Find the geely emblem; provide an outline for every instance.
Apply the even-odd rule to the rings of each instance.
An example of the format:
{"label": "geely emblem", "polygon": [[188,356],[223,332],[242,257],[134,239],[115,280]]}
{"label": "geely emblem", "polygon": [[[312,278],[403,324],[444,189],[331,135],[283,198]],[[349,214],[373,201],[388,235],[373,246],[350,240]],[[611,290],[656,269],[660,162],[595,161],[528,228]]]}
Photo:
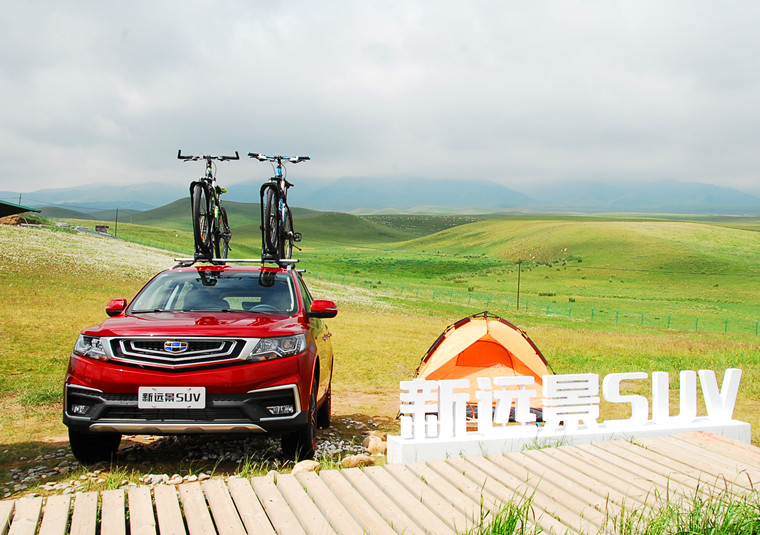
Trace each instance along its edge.
{"label": "geely emblem", "polygon": [[164,341],[164,351],[172,353],[180,353],[184,352],[188,350],[188,343],[181,341]]}

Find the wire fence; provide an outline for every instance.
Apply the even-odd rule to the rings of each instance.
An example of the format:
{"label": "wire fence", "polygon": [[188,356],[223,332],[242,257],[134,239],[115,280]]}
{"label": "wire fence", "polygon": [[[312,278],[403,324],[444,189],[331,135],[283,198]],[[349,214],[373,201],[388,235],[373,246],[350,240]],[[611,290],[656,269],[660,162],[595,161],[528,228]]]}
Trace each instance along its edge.
{"label": "wire fence", "polygon": [[733,316],[725,313],[707,311],[692,315],[683,313],[649,309],[639,311],[624,307],[577,302],[572,297],[565,303],[534,296],[520,296],[519,302],[516,294],[494,292],[486,293],[431,286],[423,286],[373,280],[349,275],[320,272],[307,272],[307,276],[323,281],[377,292],[378,297],[399,298],[415,301],[490,311],[544,317],[577,322],[592,322],[623,326],[634,326],[684,331],[760,335],[760,319]]}

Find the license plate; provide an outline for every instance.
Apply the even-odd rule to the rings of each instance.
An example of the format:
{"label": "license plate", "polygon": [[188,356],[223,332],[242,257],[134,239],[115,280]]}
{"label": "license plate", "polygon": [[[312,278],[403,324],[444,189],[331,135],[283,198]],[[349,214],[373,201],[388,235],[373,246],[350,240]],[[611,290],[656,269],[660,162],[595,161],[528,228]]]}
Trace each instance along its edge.
{"label": "license plate", "polygon": [[191,409],[198,408],[202,409],[205,408],[205,387],[139,387],[138,392],[138,409],[182,408]]}

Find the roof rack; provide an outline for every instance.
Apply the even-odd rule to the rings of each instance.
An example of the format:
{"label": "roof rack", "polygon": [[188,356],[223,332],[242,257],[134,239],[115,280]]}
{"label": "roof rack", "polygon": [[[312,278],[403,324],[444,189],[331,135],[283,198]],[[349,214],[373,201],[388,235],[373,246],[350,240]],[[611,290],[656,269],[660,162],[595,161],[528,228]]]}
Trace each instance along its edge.
{"label": "roof rack", "polygon": [[300,260],[296,259],[238,259],[226,258],[216,259],[194,258],[175,258],[174,260],[178,264],[174,267],[188,267],[193,265],[198,262],[203,262],[210,263],[214,265],[225,265],[229,263],[258,263],[262,264],[271,263],[277,264],[279,267],[291,269]]}

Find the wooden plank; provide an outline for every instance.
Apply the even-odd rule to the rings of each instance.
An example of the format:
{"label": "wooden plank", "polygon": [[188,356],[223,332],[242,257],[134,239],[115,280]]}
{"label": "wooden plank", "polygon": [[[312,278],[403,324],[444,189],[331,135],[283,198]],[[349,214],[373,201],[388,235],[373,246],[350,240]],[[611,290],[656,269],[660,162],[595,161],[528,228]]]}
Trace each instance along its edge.
{"label": "wooden plank", "polygon": [[435,514],[453,530],[460,533],[466,531],[476,525],[456,507],[449,498],[435,490],[427,480],[416,475],[404,465],[396,464],[384,465],[384,469],[403,485],[431,511]]}
{"label": "wooden plank", "polygon": [[746,455],[747,463],[753,466],[760,466],[760,448],[752,444],[731,438],[721,434],[708,431],[695,431],[691,433],[684,433],[672,436],[677,439],[682,440],[689,440],[701,445],[708,444],[720,444],[724,446],[724,453],[732,457],[739,455]]}
{"label": "wooden plank", "polygon": [[114,489],[101,492],[101,524],[100,535],[126,535],[126,526],[125,503],[124,491],[121,489]]}
{"label": "wooden plank", "polygon": [[64,535],[67,531],[69,515],[71,508],[71,495],[55,495],[47,497],[43,512],[43,516],[39,531],[39,535]]}
{"label": "wooden plank", "polygon": [[411,518],[427,533],[442,534],[450,533],[454,535],[453,529],[427,507],[420,497],[416,496],[384,469],[380,467],[373,466],[364,469],[364,474],[371,480]]}
{"label": "wooden plank", "polygon": [[[431,460],[426,463],[427,467],[431,470],[439,477],[455,488],[473,502],[480,505],[481,509],[480,516],[484,516],[486,512],[495,513],[502,509],[502,499],[495,495],[490,491],[490,487],[487,489],[468,478],[463,472],[452,467],[447,461],[439,460]],[[410,468],[414,466],[409,464]]]}
{"label": "wooden plank", "polygon": [[139,487],[131,487],[128,491],[128,504],[130,520],[130,533],[144,535],[156,535],[156,523],[153,508],[153,502],[151,496],[149,487],[141,486]]}
{"label": "wooden plank", "polygon": [[301,472],[295,476],[304,488],[319,509],[325,516],[338,535],[362,534],[364,531],[351,514],[342,504],[316,472]]}
{"label": "wooden plank", "polygon": [[576,519],[580,520],[578,514],[557,502],[542,489],[543,483],[537,479],[530,481],[524,478],[518,478],[503,467],[483,457],[473,457],[464,459],[450,459],[447,463],[484,489],[488,490],[495,498],[494,505],[497,511],[503,510],[510,502],[518,506],[530,501],[530,510],[540,512],[531,521],[540,526],[546,531],[555,532],[562,526],[563,531],[568,526],[574,531],[588,531],[588,522],[584,522],[580,527],[576,525]]}
{"label": "wooden plank", "polygon": [[205,481],[201,486],[211,511],[217,531],[221,535],[246,535],[245,529],[236,509],[233,501],[224,482],[220,479],[215,478]]}
{"label": "wooden plank", "polygon": [[339,502],[343,504],[353,517],[361,526],[363,532],[368,533],[382,535],[391,535],[396,533],[392,528],[368,501],[362,497],[344,477],[336,470],[322,470],[319,475],[320,479],[322,480]]}
{"label": "wooden plank", "polygon": [[[489,457],[488,461],[496,464],[525,482],[536,481],[537,490],[532,499],[532,503],[546,509],[547,504],[543,498],[560,505],[572,514],[579,516],[600,529],[604,524],[606,519],[604,510],[606,506],[605,498],[583,487],[566,474],[572,471],[572,467],[561,467],[559,472],[537,461],[534,456],[530,456],[526,453],[519,453],[506,456],[497,456]],[[488,464],[482,463],[479,467],[488,473]],[[479,460],[483,457],[468,460]]]}
{"label": "wooden plank", "polygon": [[297,479],[292,474],[279,474],[276,483],[278,489],[287,502],[303,528],[310,535],[315,535],[319,534],[332,535],[336,533],[328,521],[303,488]]}
{"label": "wooden plank", "polygon": [[[678,440],[668,437],[667,442],[660,443],[664,448],[662,452],[658,452],[649,446],[645,447],[632,445],[622,444],[618,446],[636,450],[637,454],[661,466],[662,473],[670,473],[675,472],[691,478],[689,484],[691,488],[706,490],[714,488],[716,483],[724,490],[727,484],[734,484],[716,474],[709,473],[710,466],[704,465],[700,468],[694,466],[694,453],[682,448]],[[746,489],[751,489],[751,483],[743,478],[739,483],[743,483]],[[713,458],[717,459],[717,455]]]}
{"label": "wooden plank", "polygon": [[744,442],[732,439],[723,435],[702,431],[700,432],[687,433],[670,436],[675,440],[679,440],[691,443],[697,445],[702,448],[731,458],[737,461],[745,463],[756,468],[760,468],[760,448]]}
{"label": "wooden plank", "polygon": [[628,452],[625,456],[621,456],[621,452],[614,449],[610,451],[604,447],[605,443],[599,443],[575,446],[576,448],[587,451],[590,456],[606,460],[611,464],[615,465],[639,478],[645,479],[651,483],[653,492],[659,500],[672,498],[676,496],[684,497],[693,494],[690,488],[667,476],[658,471],[653,471],[650,464],[642,465],[639,457]]}
{"label": "wooden plank", "polygon": [[22,498],[16,501],[13,517],[8,535],[32,535],[36,533],[37,528],[41,513],[43,498]]}
{"label": "wooden plank", "polygon": [[251,483],[248,479],[237,477],[231,477],[228,481],[228,487],[232,498],[242,521],[248,534],[271,535],[276,535],[276,533],[251,485]]}
{"label": "wooden plank", "polygon": [[386,495],[378,486],[374,484],[360,468],[350,468],[340,471],[341,475],[352,485],[354,489],[364,497],[381,515],[388,524],[398,533],[411,534],[420,534],[424,533],[423,529]]}
{"label": "wooden plank", "polygon": [[277,533],[298,535],[307,535],[291,510],[287,502],[277,488],[273,476],[269,475],[259,476],[251,478],[252,486],[272,525]]}
{"label": "wooden plank", "polygon": [[172,485],[158,484],[153,489],[156,516],[157,518],[158,530],[161,535],[186,535],[185,522],[181,511],[176,487]]}
{"label": "wooden plank", "polygon": [[612,496],[623,497],[619,503],[624,504],[628,508],[638,509],[645,505],[652,506],[656,505],[657,501],[651,491],[652,485],[649,481],[645,487],[637,485],[635,479],[630,473],[620,470],[617,466],[605,463],[599,460],[590,459],[587,454],[579,450],[575,456],[572,449],[568,447],[561,448],[544,448],[537,450],[543,458],[551,459],[561,466],[573,466],[575,472],[587,477],[589,484],[605,488]]}
{"label": "wooden plank", "polygon": [[721,451],[714,451],[690,442],[678,440],[671,437],[666,437],[671,440],[664,440],[660,437],[650,437],[639,442],[665,459],[676,459],[703,472],[712,475],[716,480],[725,478],[730,482],[743,486],[749,490],[753,490],[760,481],[760,467],[753,466],[729,456],[725,456]]}
{"label": "wooden plank", "polygon": [[[407,470],[434,490],[445,499],[458,511],[464,515],[466,526],[473,526],[481,524],[481,516],[482,508],[479,496],[477,500],[470,498],[424,463],[419,462],[403,465],[387,465],[392,467],[401,466]],[[464,525],[459,531],[467,531]]]}
{"label": "wooden plank", "polygon": [[[699,481],[673,468],[672,464],[667,463],[663,457],[649,455],[647,449],[640,444],[634,444],[624,441],[611,441],[594,444],[595,447],[614,454],[620,459],[635,463],[641,469],[645,469],[667,479],[668,494],[671,490],[685,497],[693,497],[696,491],[705,492],[706,488],[700,488]],[[676,449],[671,444],[668,449]],[[667,494],[664,499],[670,499]]]}
{"label": "wooden plank", "polygon": [[6,501],[0,501],[0,535],[6,535],[9,528],[12,515],[15,508],[16,500],[10,500]]}
{"label": "wooden plank", "polygon": [[188,531],[190,535],[215,535],[216,531],[201,487],[199,482],[179,484],[179,493],[182,504]]}
{"label": "wooden plank", "polygon": [[74,506],[71,520],[70,535],[95,535],[97,524],[98,500],[98,493],[94,491],[78,493],[75,495]]}

